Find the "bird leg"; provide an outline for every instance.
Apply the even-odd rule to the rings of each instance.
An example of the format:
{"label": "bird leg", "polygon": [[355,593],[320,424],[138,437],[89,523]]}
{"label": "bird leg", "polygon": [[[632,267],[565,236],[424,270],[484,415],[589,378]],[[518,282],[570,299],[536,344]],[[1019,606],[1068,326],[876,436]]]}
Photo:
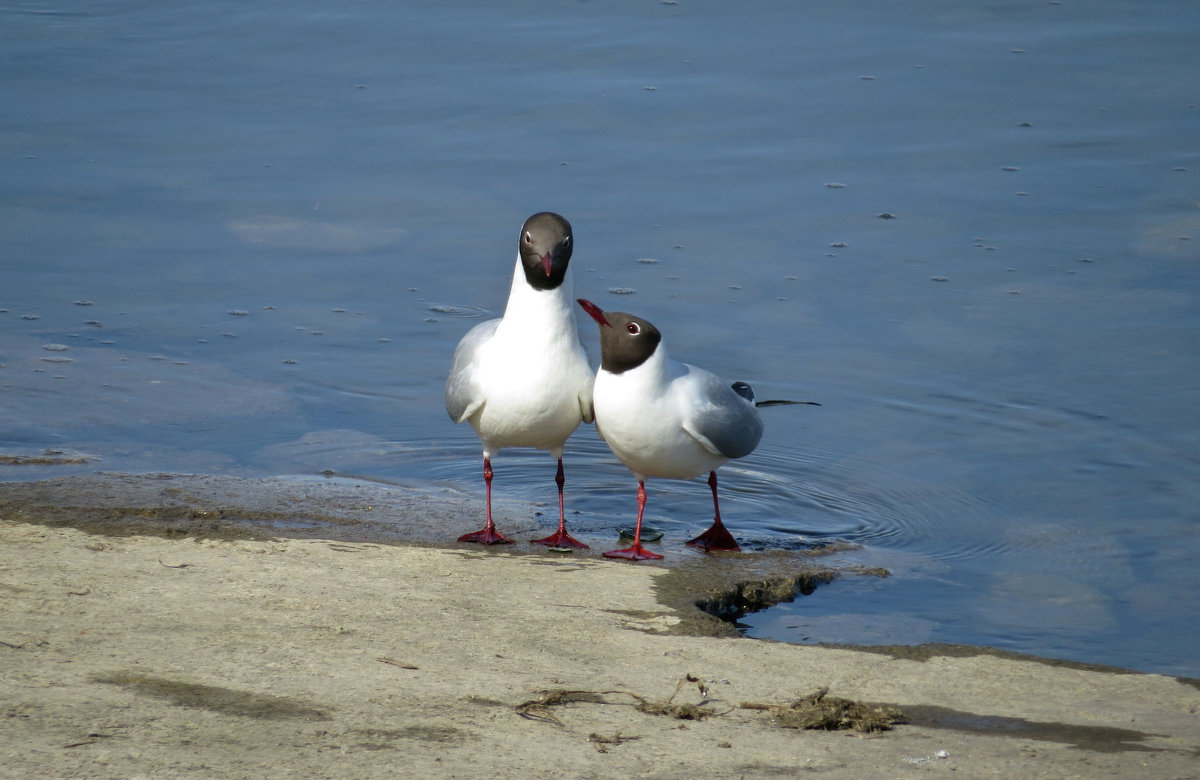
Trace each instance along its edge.
{"label": "bird leg", "polygon": [[513,541],[496,531],[492,516],[491,497],[491,485],[493,473],[489,458],[484,457],[484,475],[486,487],[486,524],[482,530],[460,536],[458,542],[474,542],[488,545],[495,544],[507,544]]}
{"label": "bird leg", "polygon": [[709,476],[708,483],[712,491],[714,506],[715,518],[711,527],[703,533],[685,544],[708,551],[714,550],[729,551],[740,551],[740,547],[722,523],[720,515],[717,494],[717,479],[715,471],[711,471]]}
{"label": "bird leg", "polygon": [[646,550],[641,543],[642,520],[646,501],[646,493],[643,481],[639,480],[638,485],[638,513],[634,541],[631,547],[603,553],[604,557],[637,560],[662,560],[663,556]]}
{"label": "bird leg", "polygon": [[550,536],[538,539],[531,540],[531,543],[547,545],[551,547],[560,548],[588,549],[588,545],[573,538],[566,532],[564,501],[563,491],[565,480],[561,456],[558,460],[556,479],[558,489],[559,523],[557,532]]}

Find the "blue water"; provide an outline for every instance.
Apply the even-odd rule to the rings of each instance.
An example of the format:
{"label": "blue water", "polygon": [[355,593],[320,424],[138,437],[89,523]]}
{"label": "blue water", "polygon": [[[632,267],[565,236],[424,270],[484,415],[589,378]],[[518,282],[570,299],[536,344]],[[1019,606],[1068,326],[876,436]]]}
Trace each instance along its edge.
{"label": "blue water", "polygon": [[[478,319],[502,311],[520,221],[542,208],[563,212],[576,226],[575,292],[655,321],[674,356],[753,383],[760,397],[809,398],[823,406],[764,409],[768,431],[758,452],[721,470],[724,517],[747,547],[793,546],[839,539],[861,545],[845,558],[893,571],[888,579],[850,577],[745,620],[749,635],[799,642],[957,642],[1198,677],[1200,461],[1200,26],[1190,5],[1105,2],[722,3],[699,0],[586,3],[232,3],[7,2],[0,13],[0,453],[66,450],[94,458],[75,466],[0,466],[4,481],[101,470],[282,474],[330,471],[401,482],[437,481],[482,494],[478,445],[470,429],[446,420],[440,394],[453,345]],[[568,501],[581,536],[601,546],[633,518],[633,483],[588,428],[567,444]],[[711,515],[706,485],[651,482],[647,520],[677,539],[704,529]],[[506,452],[496,462],[496,492],[553,508],[553,463],[545,453]]]}

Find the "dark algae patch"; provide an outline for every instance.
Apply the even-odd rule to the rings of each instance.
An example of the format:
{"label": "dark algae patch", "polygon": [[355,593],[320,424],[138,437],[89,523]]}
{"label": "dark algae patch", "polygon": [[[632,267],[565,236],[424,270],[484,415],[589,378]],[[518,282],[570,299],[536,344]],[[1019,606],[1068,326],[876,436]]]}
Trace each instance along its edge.
{"label": "dark algae patch", "polygon": [[[730,707],[723,710],[715,708],[716,700],[710,699],[707,686],[696,676],[689,674],[677,682],[675,689],[668,699],[663,700],[624,690],[594,691],[558,689],[543,690],[538,697],[516,705],[516,713],[524,718],[562,725],[550,708],[577,703],[630,706],[645,714],[668,717],[680,720],[697,720],[730,712]],[[693,685],[700,692],[700,701],[693,703],[677,703],[676,699],[682,690]]]}
{"label": "dark algae patch", "polygon": [[758,580],[736,583],[726,591],[697,600],[696,606],[705,612],[726,621],[732,621],[748,613],[755,612],[780,603],[793,600],[796,595],[809,595],[819,586],[833,581],[839,574],[835,570],[823,568],[788,576],[778,576]]}
{"label": "dark algae patch", "polygon": [[[514,710],[522,717],[561,726],[561,722],[551,709],[572,704],[615,705],[629,706],[645,714],[689,721],[727,715],[737,709],[766,712],[779,727],[801,730],[852,730],[864,733],[874,733],[890,730],[894,724],[907,722],[901,711],[894,706],[878,705],[828,695],[828,688],[822,688],[804,697],[788,702],[743,702],[737,707],[728,705],[712,697],[704,681],[690,673],[676,683],[675,690],[665,701],[626,690],[594,691],[558,689],[543,690],[538,697],[519,704]],[[619,733],[611,738],[602,738],[594,732],[589,739],[604,746],[617,745],[629,738]],[[699,702],[677,702],[680,693],[693,688],[699,693]]]}
{"label": "dark algae patch", "polygon": [[899,709],[889,706],[873,706],[866,703],[828,695],[828,688],[821,688],[809,695],[785,704],[742,702],[740,708],[767,711],[780,727],[802,730],[852,730],[865,733],[873,733],[892,729],[893,724],[907,722]]}

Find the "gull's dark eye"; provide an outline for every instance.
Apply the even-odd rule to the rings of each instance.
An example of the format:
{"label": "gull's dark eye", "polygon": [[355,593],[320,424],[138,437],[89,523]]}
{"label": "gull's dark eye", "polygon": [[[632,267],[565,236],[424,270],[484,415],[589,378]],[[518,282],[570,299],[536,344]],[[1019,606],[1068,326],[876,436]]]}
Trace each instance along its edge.
{"label": "gull's dark eye", "polygon": [[641,329],[639,325],[634,322],[629,322],[626,327],[627,332],[631,335],[636,335],[640,334]]}
{"label": "gull's dark eye", "polygon": [[526,245],[530,245],[532,242],[532,238],[530,232],[526,231],[523,236],[523,240]]}

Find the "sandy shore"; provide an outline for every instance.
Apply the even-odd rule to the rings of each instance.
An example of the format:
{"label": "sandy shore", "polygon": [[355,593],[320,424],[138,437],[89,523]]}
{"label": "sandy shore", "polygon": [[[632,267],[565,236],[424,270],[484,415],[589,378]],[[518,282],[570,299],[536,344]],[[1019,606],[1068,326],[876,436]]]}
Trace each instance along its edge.
{"label": "sandy shore", "polygon": [[[787,645],[739,638],[692,605],[703,594],[795,569],[801,562],[769,556],[727,556],[676,569],[541,552],[431,544],[471,526],[480,508],[471,497],[394,487],[158,475],[93,477],[0,485],[0,776],[9,777],[786,777],[814,771],[854,777],[919,776],[1200,777],[1200,691],[1194,681],[1043,662],[959,648],[929,648],[903,656],[857,650]],[[785,729],[773,708],[821,689],[836,697],[898,708],[908,722],[879,733]],[[403,522],[374,525],[381,512]]]}

